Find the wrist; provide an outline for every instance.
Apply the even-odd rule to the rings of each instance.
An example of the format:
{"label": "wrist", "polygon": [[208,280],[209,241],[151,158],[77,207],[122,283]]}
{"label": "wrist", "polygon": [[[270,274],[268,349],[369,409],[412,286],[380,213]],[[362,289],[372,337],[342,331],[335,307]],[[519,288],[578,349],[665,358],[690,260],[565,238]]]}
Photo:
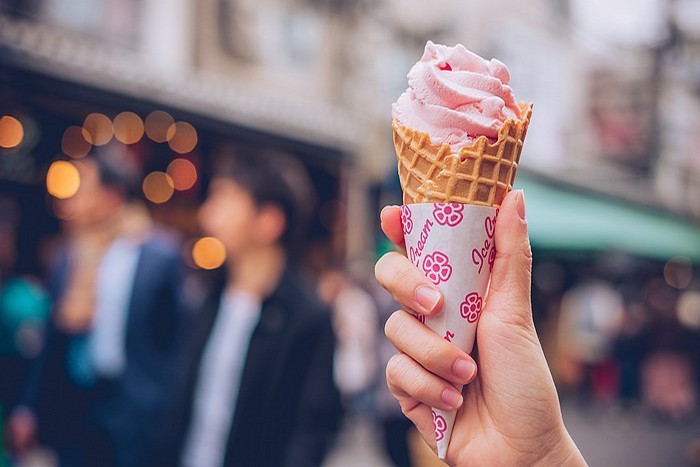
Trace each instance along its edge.
{"label": "wrist", "polygon": [[544,454],[541,458],[531,465],[544,467],[555,465],[565,467],[587,467],[588,465],[571,437],[566,429],[562,427],[561,433],[556,443],[550,448]]}

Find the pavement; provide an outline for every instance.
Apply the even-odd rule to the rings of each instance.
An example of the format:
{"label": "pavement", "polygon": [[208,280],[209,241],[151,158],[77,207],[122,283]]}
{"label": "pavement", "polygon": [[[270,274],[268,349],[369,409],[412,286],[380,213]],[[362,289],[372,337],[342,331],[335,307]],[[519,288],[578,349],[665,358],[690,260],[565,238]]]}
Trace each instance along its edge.
{"label": "pavement", "polygon": [[[591,467],[627,467],[678,467],[698,465],[690,462],[691,444],[700,451],[700,417],[682,424],[674,424],[653,419],[646,411],[638,408],[623,409],[614,407],[602,409],[587,405],[564,403],[562,407],[565,422],[573,438]],[[336,447],[323,467],[391,467],[378,442],[378,432],[369,420],[350,419],[346,422]]]}

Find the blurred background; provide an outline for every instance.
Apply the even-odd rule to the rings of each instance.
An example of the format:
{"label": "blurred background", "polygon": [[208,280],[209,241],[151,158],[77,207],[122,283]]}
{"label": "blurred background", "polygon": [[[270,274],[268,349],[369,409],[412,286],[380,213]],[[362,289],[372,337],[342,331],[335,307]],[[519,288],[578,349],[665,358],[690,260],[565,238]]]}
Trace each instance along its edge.
{"label": "blurred background", "polygon": [[[332,310],[339,337],[336,353],[336,381],[345,399],[346,415],[342,434],[326,462],[327,466],[391,465],[392,437],[406,434],[406,425],[384,389],[383,367],[391,352],[382,335],[382,323],[396,306],[371,279],[373,262],[390,247],[378,228],[378,212],[385,204],[401,202],[391,137],[391,104],[406,87],[406,72],[420,56],[426,39],[448,44],[460,42],[484,57],[496,57],[508,65],[517,99],[536,103],[517,183],[525,192],[534,258],[533,299],[536,323],[559,389],[568,428],[591,465],[700,465],[699,379],[700,375],[700,0],[436,0],[0,0],[0,403],[5,414],[15,403],[30,360],[38,354],[51,304],[44,280],[65,217],[56,201],[74,196],[80,184],[79,161],[91,151],[107,151],[139,167],[143,175],[140,194],[154,220],[178,233],[183,259],[192,274],[219,267],[225,259],[212,242],[203,241],[196,214],[211,180],[211,155],[226,144],[249,143],[288,152],[304,164],[318,198],[303,263]],[[411,432],[407,445],[415,465],[434,465]],[[50,456],[39,455],[38,465],[50,465]]]}

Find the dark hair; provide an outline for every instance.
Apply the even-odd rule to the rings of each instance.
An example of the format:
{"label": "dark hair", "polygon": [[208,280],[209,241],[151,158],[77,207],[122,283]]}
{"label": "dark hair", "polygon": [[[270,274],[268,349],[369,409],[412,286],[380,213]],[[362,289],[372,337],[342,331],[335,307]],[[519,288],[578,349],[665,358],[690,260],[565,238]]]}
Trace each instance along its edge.
{"label": "dark hair", "polygon": [[291,256],[300,252],[316,202],[316,196],[308,172],[297,158],[282,152],[262,147],[245,144],[242,144],[222,149],[215,157],[213,178],[221,177],[231,180],[250,193],[258,207],[270,204],[278,206],[285,214],[286,228],[279,240]]}
{"label": "dark hair", "polygon": [[141,171],[137,161],[136,161],[122,148],[114,146],[105,146],[90,153],[85,160],[95,164],[101,184],[106,187],[118,191],[123,195],[125,200],[130,201],[140,198],[140,191]]}

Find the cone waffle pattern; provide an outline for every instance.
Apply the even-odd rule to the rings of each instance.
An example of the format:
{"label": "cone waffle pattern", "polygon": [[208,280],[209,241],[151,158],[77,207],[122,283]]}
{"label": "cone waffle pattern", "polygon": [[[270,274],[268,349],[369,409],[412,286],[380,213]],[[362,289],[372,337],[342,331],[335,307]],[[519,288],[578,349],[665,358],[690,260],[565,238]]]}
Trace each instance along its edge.
{"label": "cone waffle pattern", "polygon": [[473,145],[464,147],[457,153],[453,153],[449,145],[433,145],[428,134],[393,123],[394,143],[398,160],[398,171],[403,193],[403,204],[449,202],[498,207],[512,187],[515,178],[523,144],[532,113],[532,104],[520,104],[523,117],[519,120],[507,120],[500,129],[497,141],[491,144],[485,136],[480,136]]}

